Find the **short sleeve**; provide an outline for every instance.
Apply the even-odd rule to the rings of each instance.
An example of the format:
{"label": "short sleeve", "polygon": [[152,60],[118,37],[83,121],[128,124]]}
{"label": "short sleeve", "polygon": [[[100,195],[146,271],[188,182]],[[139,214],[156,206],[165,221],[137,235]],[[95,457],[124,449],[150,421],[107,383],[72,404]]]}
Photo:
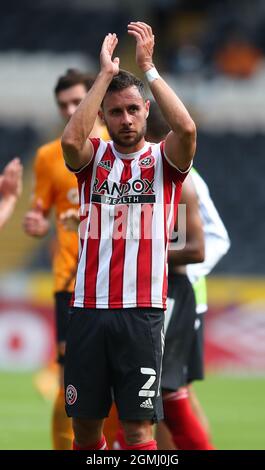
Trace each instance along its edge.
{"label": "short sleeve", "polygon": [[66,165],[67,169],[75,174],[77,178],[79,184],[81,184],[86,180],[89,175],[91,171],[90,168],[100,144],[101,139],[99,138],[91,138],[89,139],[92,144],[93,148],[93,155],[91,160],[86,164],[80,168],[78,169],[74,169],[70,167],[66,162]]}
{"label": "short sleeve", "polygon": [[168,179],[174,182],[175,183],[183,183],[185,179],[189,173],[192,167],[193,163],[193,160],[191,163],[188,169],[185,171],[180,170],[179,168],[172,163],[170,161],[166,155],[165,152],[165,141],[162,141],[160,145],[161,153],[163,161],[163,165],[165,173]]}

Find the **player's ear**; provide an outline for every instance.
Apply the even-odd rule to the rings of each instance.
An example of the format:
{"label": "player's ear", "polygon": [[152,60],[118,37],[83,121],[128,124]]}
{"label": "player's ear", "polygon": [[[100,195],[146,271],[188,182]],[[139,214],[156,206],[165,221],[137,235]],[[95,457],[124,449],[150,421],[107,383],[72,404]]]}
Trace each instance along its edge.
{"label": "player's ear", "polygon": [[146,113],[146,117],[145,115],[146,119],[147,119],[149,115],[150,104],[150,100],[146,100],[145,105]]}
{"label": "player's ear", "polygon": [[98,115],[100,119],[103,123],[105,122],[104,115],[101,109],[98,111]]}

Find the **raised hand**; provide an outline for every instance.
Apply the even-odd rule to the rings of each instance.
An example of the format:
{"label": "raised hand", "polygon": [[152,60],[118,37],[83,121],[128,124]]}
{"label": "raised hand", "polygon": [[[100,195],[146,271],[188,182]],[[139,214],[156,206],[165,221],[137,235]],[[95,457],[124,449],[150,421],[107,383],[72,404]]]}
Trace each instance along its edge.
{"label": "raised hand", "polygon": [[131,22],[128,26],[128,34],[133,36],[136,40],[136,62],[140,69],[144,72],[154,67],[153,60],[153,55],[155,39],[151,27],[145,23],[141,22]]}
{"label": "raised hand", "polygon": [[105,71],[112,74],[113,76],[118,74],[119,72],[119,58],[117,57],[116,56],[113,60],[112,57],[113,53],[117,45],[118,41],[118,39],[115,33],[109,33],[105,38],[103,42],[100,55],[100,59],[101,71]]}
{"label": "raised hand", "polygon": [[16,198],[19,197],[22,191],[22,178],[23,168],[20,162],[19,158],[15,158],[9,162],[5,167],[1,176],[0,190],[2,197],[9,197],[11,196]]}

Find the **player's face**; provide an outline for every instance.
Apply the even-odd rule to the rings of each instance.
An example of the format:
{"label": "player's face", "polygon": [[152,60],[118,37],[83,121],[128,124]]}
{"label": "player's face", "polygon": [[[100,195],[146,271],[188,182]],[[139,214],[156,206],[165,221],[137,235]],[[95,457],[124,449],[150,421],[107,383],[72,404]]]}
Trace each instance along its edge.
{"label": "player's face", "polygon": [[83,84],[79,84],[71,87],[65,90],[60,91],[57,95],[56,98],[57,103],[61,117],[67,122],[71,117],[84,97],[86,96],[87,92],[86,88]]}
{"label": "player's face", "polygon": [[141,148],[146,130],[146,119],[148,115],[149,106],[150,104],[148,100],[146,103],[136,87],[132,86],[119,92],[107,93],[104,99],[103,106],[103,117],[109,133],[112,139],[120,151],[124,153],[134,152]]}

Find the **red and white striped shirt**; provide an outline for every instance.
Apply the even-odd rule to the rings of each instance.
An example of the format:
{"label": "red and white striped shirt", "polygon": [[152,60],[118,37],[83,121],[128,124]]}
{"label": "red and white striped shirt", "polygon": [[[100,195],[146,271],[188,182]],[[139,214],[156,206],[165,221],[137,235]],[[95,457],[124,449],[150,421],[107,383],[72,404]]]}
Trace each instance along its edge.
{"label": "red and white striped shirt", "polygon": [[116,308],[147,307],[166,308],[167,288],[167,250],[170,233],[174,225],[182,184],[188,172],[183,173],[169,163],[163,152],[164,142],[157,144],[146,143],[140,151],[128,155],[118,153],[112,142],[106,142],[100,139],[90,139],[95,150],[92,161],[75,174],[78,179],[80,203],[79,258],[75,288],[72,301],[72,306],[88,308]]}

